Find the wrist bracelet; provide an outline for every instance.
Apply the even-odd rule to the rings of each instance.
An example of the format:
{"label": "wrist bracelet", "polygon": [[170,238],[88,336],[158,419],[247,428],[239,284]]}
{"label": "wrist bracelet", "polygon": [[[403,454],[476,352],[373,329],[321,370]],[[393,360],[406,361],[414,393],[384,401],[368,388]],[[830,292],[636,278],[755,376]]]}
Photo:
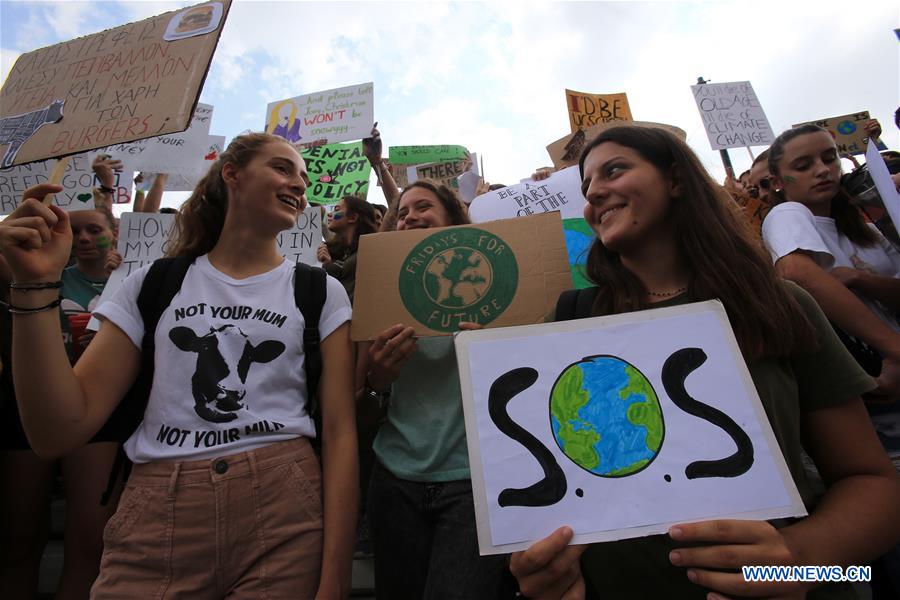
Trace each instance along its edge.
{"label": "wrist bracelet", "polygon": [[112,187],[108,187],[102,184],[101,183],[98,187],[101,191],[107,194],[114,194],[116,190]]}
{"label": "wrist bracelet", "polygon": [[60,289],[62,284],[60,279],[52,282],[24,283],[10,282],[10,289],[22,291],[42,290],[49,289]]}
{"label": "wrist bracelet", "polygon": [[15,315],[33,314],[51,310],[60,306],[62,300],[62,296],[58,296],[54,301],[46,305],[40,307],[30,308],[18,307],[8,303],[2,302],[3,305],[7,307],[9,313]]}

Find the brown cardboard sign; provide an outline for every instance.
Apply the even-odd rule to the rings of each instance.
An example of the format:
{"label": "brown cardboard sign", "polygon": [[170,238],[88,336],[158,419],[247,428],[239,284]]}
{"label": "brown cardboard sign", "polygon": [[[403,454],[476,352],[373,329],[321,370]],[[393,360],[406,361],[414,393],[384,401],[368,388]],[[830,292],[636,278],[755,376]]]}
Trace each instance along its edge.
{"label": "brown cardboard sign", "polygon": [[560,170],[577,164],[584,146],[601,132],[611,127],[627,125],[629,126],[656,127],[664,129],[684,140],[686,139],[686,131],[674,126],[660,123],[639,121],[610,121],[571,133],[547,146],[547,150],[556,169]]}
{"label": "brown cardboard sign", "polygon": [[354,307],[351,335],[354,341],[370,340],[397,322],[412,326],[418,336],[448,335],[458,330],[460,321],[478,322],[487,328],[538,323],[553,311],[561,293],[573,287],[560,214],[554,212],[527,217],[433,229],[422,229],[367,235],[360,238]]}
{"label": "brown cardboard sign", "polygon": [[629,121],[633,120],[626,93],[602,94],[592,94],[566,89],[565,91],[571,129],[573,133],[581,129],[586,129],[592,126],[604,123],[618,121]]}
{"label": "brown cardboard sign", "polygon": [[101,147],[185,130],[189,124],[232,0],[215,1],[164,14],[23,54],[16,61],[0,92],[0,160],[6,166],[70,155]]}
{"label": "brown cardboard sign", "polygon": [[[832,136],[841,156],[847,156],[865,154],[868,135],[864,128],[866,122],[870,121],[870,115],[868,111],[861,111],[856,113],[791,125],[795,127],[806,124],[815,124],[827,130]],[[887,150],[886,146],[879,144],[879,150]]]}

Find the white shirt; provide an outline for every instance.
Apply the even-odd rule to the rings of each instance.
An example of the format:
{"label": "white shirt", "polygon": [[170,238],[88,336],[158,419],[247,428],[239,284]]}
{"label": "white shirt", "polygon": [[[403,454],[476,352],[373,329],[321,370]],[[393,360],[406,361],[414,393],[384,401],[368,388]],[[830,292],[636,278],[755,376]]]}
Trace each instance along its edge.
{"label": "white shirt", "polygon": [[[876,233],[879,242],[869,247],[858,246],[838,231],[833,218],[816,216],[805,205],[795,202],[785,202],[772,208],[762,224],[762,236],[774,262],[791,253],[800,250],[805,251],[823,270],[830,271],[836,267],[849,267],[884,276],[900,277],[900,254],[888,240],[871,224],[870,228]],[[876,301],[857,293],[860,298],[875,314],[896,331],[900,331],[900,324],[892,312]]]}
{"label": "white shirt", "polygon": [[[294,301],[294,264],[286,261],[271,271],[237,281],[214,268],[204,255],[189,268],[181,288],[161,317],[155,333],[154,375],[151,392],[142,423],[124,445],[128,457],[136,463],[164,460],[206,459],[242,452],[300,436],[315,437],[315,429],[307,411],[302,335],[304,320]],[[150,265],[131,274],[116,293],[93,313],[119,326],[139,349],[145,331],[136,300]],[[351,317],[350,302],[342,285],[331,276],[327,277],[327,297],[319,323],[320,335],[323,340]]]}

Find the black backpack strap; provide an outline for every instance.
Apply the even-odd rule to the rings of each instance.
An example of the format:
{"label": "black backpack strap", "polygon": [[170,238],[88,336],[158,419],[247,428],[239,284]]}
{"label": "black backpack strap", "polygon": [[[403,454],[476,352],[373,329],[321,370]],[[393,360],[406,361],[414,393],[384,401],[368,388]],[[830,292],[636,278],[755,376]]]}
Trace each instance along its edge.
{"label": "black backpack strap", "polygon": [[313,446],[318,448],[321,442],[321,408],[318,398],[318,386],[322,369],[322,358],[320,344],[319,320],[327,297],[326,273],[323,269],[298,262],[295,267],[294,297],[296,305],[304,318],[303,342],[304,348],[304,366],[306,374],[308,406],[308,411],[314,422],[317,435]]}
{"label": "black backpack strap", "polygon": [[564,321],[593,316],[592,315],[593,304],[597,295],[598,288],[592,286],[591,288],[570,290],[563,292],[558,300],[555,313],[555,321]]}
{"label": "black backpack strap", "polygon": [[144,333],[141,346],[140,369],[135,381],[110,418],[116,420],[120,434],[118,451],[111,469],[107,487],[101,498],[101,504],[106,505],[114,489],[120,472],[123,474],[123,480],[127,480],[132,466],[125,453],[122,445],[141,423],[148,401],[153,380],[155,343],[154,336],[159,321],[163,313],[180,289],[189,268],[194,261],[194,257],[181,256],[156,260],[148,270],[138,295],[137,304],[144,326]]}

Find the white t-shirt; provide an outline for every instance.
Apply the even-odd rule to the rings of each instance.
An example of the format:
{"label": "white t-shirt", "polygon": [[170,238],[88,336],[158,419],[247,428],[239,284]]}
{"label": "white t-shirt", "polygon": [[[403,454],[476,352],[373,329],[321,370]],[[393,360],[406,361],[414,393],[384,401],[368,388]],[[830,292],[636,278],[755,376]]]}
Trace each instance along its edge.
{"label": "white t-shirt", "polygon": [[[796,202],[785,202],[772,208],[762,224],[762,236],[774,262],[796,250],[804,250],[823,270],[830,271],[836,267],[849,267],[884,276],[900,277],[900,254],[894,247],[874,226],[870,225],[879,240],[875,245],[868,247],[859,246],[838,232],[834,218],[814,216],[807,206]],[[857,294],[864,303],[887,324],[896,331],[900,331],[900,324],[892,312],[877,302],[862,295]]]}
{"label": "white t-shirt", "polygon": [[[304,320],[294,301],[294,265],[287,261],[268,272],[236,281],[213,267],[204,255],[189,268],[181,288],[161,317],[155,335],[154,373],[152,388],[143,422],[125,444],[125,451],[133,462],[214,458],[249,450],[301,436],[314,437],[315,431],[306,406],[306,381],[302,335]],[[102,303],[93,314],[119,326],[140,349],[145,328],[136,301],[149,266],[132,273],[110,299]],[[327,277],[327,295],[319,325],[322,340],[351,318],[350,302],[342,285],[331,276]]]}

